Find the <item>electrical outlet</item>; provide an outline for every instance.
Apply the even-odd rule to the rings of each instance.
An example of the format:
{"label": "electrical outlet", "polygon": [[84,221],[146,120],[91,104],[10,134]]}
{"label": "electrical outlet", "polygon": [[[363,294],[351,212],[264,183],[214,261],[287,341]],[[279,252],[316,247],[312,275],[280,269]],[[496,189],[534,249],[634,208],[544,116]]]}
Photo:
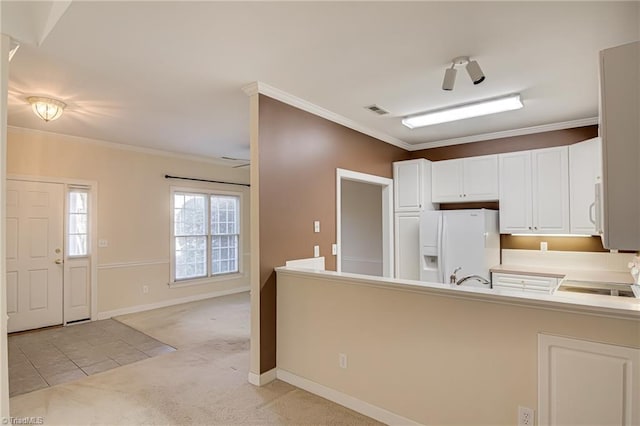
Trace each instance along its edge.
{"label": "electrical outlet", "polygon": [[518,426],[534,426],[534,410],[530,408],[526,407],[518,406]]}
{"label": "electrical outlet", "polygon": [[314,231],[315,233],[319,233],[320,231],[320,221],[314,221]]}
{"label": "electrical outlet", "polygon": [[337,244],[332,244],[332,255],[337,255]]}
{"label": "electrical outlet", "polygon": [[320,255],[320,249],[319,245],[315,245],[314,248],[314,257],[319,257]]}
{"label": "electrical outlet", "polygon": [[148,285],[144,285],[143,284],[142,289],[143,294],[148,294],[149,292],[149,287]]}
{"label": "electrical outlet", "polygon": [[548,249],[548,245],[546,241],[541,241],[540,244],[540,249],[542,252],[546,252]]}
{"label": "electrical outlet", "polygon": [[345,369],[347,368],[347,355],[343,353],[339,353],[339,367]]}

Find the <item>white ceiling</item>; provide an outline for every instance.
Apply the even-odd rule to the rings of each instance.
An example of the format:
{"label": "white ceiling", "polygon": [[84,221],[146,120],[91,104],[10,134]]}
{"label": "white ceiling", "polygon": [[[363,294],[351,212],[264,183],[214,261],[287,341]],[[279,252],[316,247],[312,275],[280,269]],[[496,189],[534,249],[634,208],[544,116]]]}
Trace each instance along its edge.
{"label": "white ceiling", "polygon": [[[61,6],[44,25],[58,24],[31,37],[24,27],[15,30],[15,6],[2,0],[3,30],[23,42],[10,65],[8,123],[14,126],[32,128],[126,144],[211,157],[248,157],[249,133],[249,102],[241,87],[257,80],[340,115],[364,127],[419,148],[444,140],[594,117],[598,114],[598,50],[640,39],[638,2],[284,2],[72,2],[65,12]],[[521,110],[412,130],[400,125],[402,116],[436,108],[510,93],[521,92],[525,107]],[[479,62],[487,79],[475,87],[461,68],[454,92],[441,91],[442,75],[453,57],[467,54]],[[31,95],[48,95],[62,100],[69,105],[63,117],[47,124],[35,117],[24,98]],[[391,113],[380,117],[362,108],[375,103]]]}

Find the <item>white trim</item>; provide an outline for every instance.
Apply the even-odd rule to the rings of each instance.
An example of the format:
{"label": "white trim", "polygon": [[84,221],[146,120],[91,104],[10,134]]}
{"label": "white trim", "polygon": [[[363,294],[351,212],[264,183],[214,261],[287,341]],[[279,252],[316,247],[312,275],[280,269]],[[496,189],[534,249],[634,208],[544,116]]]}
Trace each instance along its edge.
{"label": "white trim", "polygon": [[277,369],[277,379],[278,379],[317,395],[362,414],[386,424],[391,425],[421,425],[421,423],[412,420],[344,393],[304,378],[282,369]]}
{"label": "white trim", "polygon": [[277,376],[277,368],[272,369],[259,375],[251,372],[248,373],[248,382],[256,386],[262,386],[276,380]]}
{"label": "white trim", "polygon": [[488,140],[497,139],[560,130],[581,127],[598,124],[598,117],[588,118],[575,120],[541,125],[523,128],[481,134],[423,143],[412,145],[407,150],[414,151],[433,148],[477,142]]}
{"label": "white trim", "polygon": [[150,304],[140,305],[133,306],[114,310],[101,312],[97,314],[97,320],[108,319],[117,316],[151,310],[191,302],[240,293],[249,291],[249,287],[247,286],[240,287],[231,289],[212,292],[191,296],[163,301]]}
{"label": "white trim", "polygon": [[135,261],[104,264],[102,264],[97,266],[97,269],[101,270],[105,269],[109,269],[128,268],[145,266],[158,265],[169,264],[171,260],[167,259],[159,259],[157,260]]}
{"label": "white trim", "polygon": [[382,132],[364,126],[351,119],[345,117],[302,99],[276,88],[261,82],[253,82],[241,88],[249,97],[258,93],[275,99],[292,106],[359,132],[390,144],[407,150],[411,150],[411,145],[401,140]]}
{"label": "white trim", "polygon": [[336,260],[336,271],[340,273],[342,268],[341,239],[341,231],[342,227],[341,222],[341,188],[342,180],[347,180],[382,186],[382,214],[383,222],[382,226],[383,250],[382,256],[383,260],[383,277],[394,277],[394,228],[393,205],[394,201],[393,188],[393,180],[388,178],[337,168],[336,171],[336,243],[337,247]]}
{"label": "white trim", "polygon": [[237,164],[237,162],[230,160],[219,159],[214,157],[187,154],[162,150],[155,148],[150,148],[124,144],[78,136],[71,135],[36,129],[25,128],[14,126],[7,126],[12,131],[22,133],[35,133],[47,135],[62,136],[68,139],[83,143],[88,143],[97,146],[107,148],[134,152],[159,156],[186,160],[217,165],[230,168]]}

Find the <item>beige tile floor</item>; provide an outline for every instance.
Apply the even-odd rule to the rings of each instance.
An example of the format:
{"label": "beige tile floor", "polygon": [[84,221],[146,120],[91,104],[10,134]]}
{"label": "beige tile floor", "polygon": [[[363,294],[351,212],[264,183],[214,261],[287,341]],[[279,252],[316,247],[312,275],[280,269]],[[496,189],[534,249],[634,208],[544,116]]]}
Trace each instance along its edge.
{"label": "beige tile floor", "polygon": [[9,373],[9,381],[10,397],[40,389],[76,380],[114,368],[149,358],[157,355],[174,351],[175,349],[120,322],[110,319],[64,327],[52,328],[10,335],[8,339]]}
{"label": "beige tile floor", "polygon": [[42,417],[45,425],[313,425],[376,425],[380,423],[334,403],[278,380],[258,388],[248,383],[250,306],[248,293],[233,295],[123,316],[118,320],[178,350],[172,352],[109,370],[73,381],[12,397],[10,401],[11,415],[16,418]]}

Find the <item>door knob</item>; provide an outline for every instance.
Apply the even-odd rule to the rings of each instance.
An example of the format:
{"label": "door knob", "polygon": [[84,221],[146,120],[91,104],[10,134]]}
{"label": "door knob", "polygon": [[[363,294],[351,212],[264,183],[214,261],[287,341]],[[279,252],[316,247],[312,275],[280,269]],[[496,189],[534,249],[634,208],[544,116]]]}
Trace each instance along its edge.
{"label": "door knob", "polygon": [[61,259],[56,259],[55,262],[57,264],[63,264],[63,260]]}

